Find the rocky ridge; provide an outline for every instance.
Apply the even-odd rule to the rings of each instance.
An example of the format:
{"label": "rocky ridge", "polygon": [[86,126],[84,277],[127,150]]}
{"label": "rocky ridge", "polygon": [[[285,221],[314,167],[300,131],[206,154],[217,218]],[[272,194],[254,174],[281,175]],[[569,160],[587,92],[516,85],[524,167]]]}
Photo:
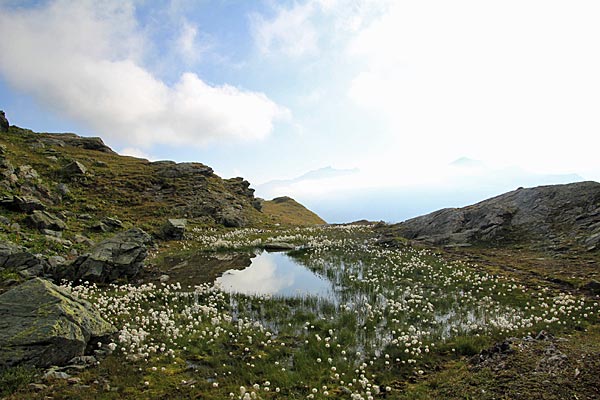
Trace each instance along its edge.
{"label": "rocky ridge", "polygon": [[521,244],[533,245],[540,248],[560,251],[572,248],[584,249],[588,251],[600,251],[600,183],[588,181],[562,185],[541,186],[532,188],[521,188],[466,207],[444,209],[387,227],[387,234],[436,245],[455,246],[487,245],[498,246]]}

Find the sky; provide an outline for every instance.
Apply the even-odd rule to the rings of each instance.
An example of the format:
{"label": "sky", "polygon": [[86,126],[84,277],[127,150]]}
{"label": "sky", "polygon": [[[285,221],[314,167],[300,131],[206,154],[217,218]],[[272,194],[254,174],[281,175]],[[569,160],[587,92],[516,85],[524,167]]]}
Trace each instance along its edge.
{"label": "sky", "polygon": [[212,166],[222,177],[244,176],[263,198],[287,194],[310,206],[330,222],[341,222],[363,215],[368,219],[399,220],[441,207],[460,206],[521,186],[600,179],[600,50],[600,3],[596,1],[512,0],[499,1],[303,0],[294,1],[204,0],[149,1],[75,0],[29,1],[0,0],[0,104],[11,123],[37,131],[74,132],[86,136],[98,136],[119,153],[155,160],[196,161]]}

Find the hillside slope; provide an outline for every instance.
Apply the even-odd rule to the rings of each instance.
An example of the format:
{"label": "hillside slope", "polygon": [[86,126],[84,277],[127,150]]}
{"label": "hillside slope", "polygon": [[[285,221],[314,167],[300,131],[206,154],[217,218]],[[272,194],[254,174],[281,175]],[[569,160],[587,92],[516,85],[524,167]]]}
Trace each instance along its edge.
{"label": "hillside slope", "polygon": [[327,223],[316,214],[291,198],[286,196],[274,198],[270,201],[263,201],[263,212],[271,217],[273,221],[278,221],[283,224],[307,226],[308,225],[319,225]]}
{"label": "hillside slope", "polygon": [[390,230],[396,235],[433,244],[460,246],[477,244],[490,245],[530,244],[540,248],[556,249],[577,248],[591,251],[600,249],[600,182],[580,182],[571,184],[543,186],[532,188],[521,188],[467,207],[444,209],[390,226]]}
{"label": "hillside slope", "polygon": [[14,233],[28,226],[27,219],[33,209],[42,209],[56,216],[68,227],[62,233],[70,240],[74,234],[86,231],[103,231],[113,223],[142,227],[150,232],[156,231],[168,218],[186,218],[191,225],[237,227],[300,223],[311,225],[310,221],[297,220],[299,203],[291,211],[295,218],[286,219],[287,210],[282,207],[275,216],[262,211],[262,200],[255,198],[249,183],[242,178],[223,179],[216,175],[210,167],[200,163],[177,163],[170,161],[151,162],[144,159],[118,155],[103,143],[100,138],[86,138],[71,134],[37,133],[11,125],[0,134],[0,196],[2,200],[0,212],[4,219],[5,231]]}

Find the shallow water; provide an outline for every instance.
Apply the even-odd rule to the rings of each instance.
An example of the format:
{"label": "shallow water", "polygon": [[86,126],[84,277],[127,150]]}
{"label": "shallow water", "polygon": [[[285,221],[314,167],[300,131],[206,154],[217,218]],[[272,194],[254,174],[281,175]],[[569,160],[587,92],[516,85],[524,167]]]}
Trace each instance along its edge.
{"label": "shallow water", "polygon": [[316,274],[283,252],[270,252],[264,251],[253,258],[250,266],[241,270],[232,269],[227,271],[215,281],[225,292],[240,293],[251,295],[266,295],[290,297],[317,296],[321,298],[334,299],[334,290],[330,281]]}

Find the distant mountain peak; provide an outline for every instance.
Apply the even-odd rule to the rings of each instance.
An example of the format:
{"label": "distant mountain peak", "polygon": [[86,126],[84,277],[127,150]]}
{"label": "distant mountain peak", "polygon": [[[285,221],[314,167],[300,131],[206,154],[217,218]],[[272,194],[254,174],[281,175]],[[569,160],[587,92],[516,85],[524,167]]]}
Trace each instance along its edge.
{"label": "distant mountain peak", "polygon": [[475,167],[482,167],[485,165],[482,161],[465,157],[464,156],[455,160],[448,165],[450,165],[456,167],[460,167],[464,168],[466,167],[470,168]]}

